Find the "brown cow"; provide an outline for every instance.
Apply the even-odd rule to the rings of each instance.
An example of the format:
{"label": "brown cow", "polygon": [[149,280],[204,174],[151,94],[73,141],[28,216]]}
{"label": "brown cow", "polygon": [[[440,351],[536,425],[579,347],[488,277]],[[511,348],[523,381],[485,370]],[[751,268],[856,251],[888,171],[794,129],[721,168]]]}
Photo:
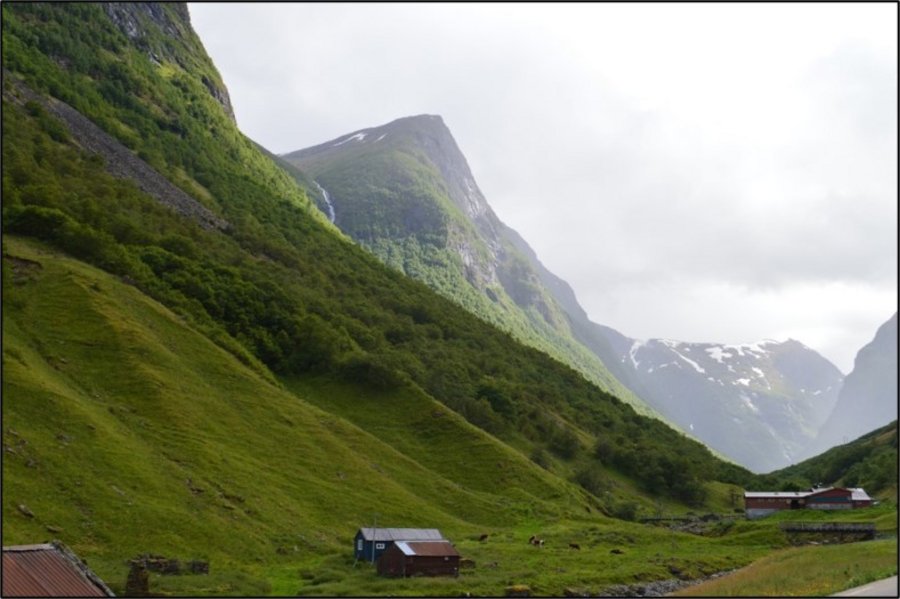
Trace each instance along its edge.
{"label": "brown cow", "polygon": [[569,547],[572,549],[579,550],[581,549],[579,544],[575,543],[569,543]]}

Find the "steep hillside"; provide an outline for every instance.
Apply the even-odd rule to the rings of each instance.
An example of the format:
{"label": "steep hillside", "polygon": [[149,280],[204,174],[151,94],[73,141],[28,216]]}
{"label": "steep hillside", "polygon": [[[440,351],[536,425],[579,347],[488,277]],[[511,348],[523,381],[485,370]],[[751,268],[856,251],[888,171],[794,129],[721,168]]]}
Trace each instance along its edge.
{"label": "steep hillside", "polygon": [[816,438],[806,450],[805,455],[813,455],[863,434],[897,418],[898,386],[898,352],[897,315],[896,313],[878,329],[873,340],[859,351],[855,359],[853,371],[846,377],[833,410]]}
{"label": "steep hillside", "polygon": [[440,116],[425,115],[400,119],[379,127],[360,130],[319,145],[282,156],[283,160],[309,173],[320,190],[320,206],[334,224],[389,265],[425,283],[470,310],[570,364],[594,381],[616,380],[669,421],[734,461],[759,472],[790,464],[815,435],[832,408],[841,382],[841,373],[825,359],[796,341],[733,346],[654,340],[640,342],[589,320],[570,286],[543,266],[527,241],[497,218],[479,189],[460,150]]}
{"label": "steep hillside", "polygon": [[[584,495],[420,392],[378,394],[350,384],[341,393],[348,401],[408,411],[420,420],[413,430],[450,451],[429,456],[394,445],[308,403],[223,350],[178,316],[117,278],[37,244],[6,237],[4,263],[12,291],[4,290],[3,345],[4,544],[28,544],[55,535],[89,557],[100,574],[117,583],[124,581],[125,559],[145,552],[210,560],[214,570],[248,572],[258,557],[269,561],[278,549],[303,552],[344,550],[357,527],[370,522],[374,510],[381,521],[423,526],[438,525],[454,537],[470,535],[487,526],[512,526],[526,513],[538,518],[570,518],[584,514]],[[432,458],[467,455],[465,462]]]}
{"label": "steep hillside", "polygon": [[871,496],[889,499],[897,502],[898,472],[898,425],[896,421],[870,432],[853,441],[830,449],[824,453],[787,468],[771,473],[770,477],[793,482],[793,486],[801,489],[817,484],[864,488]]}
{"label": "steep hillside", "polygon": [[[549,522],[561,538],[575,528],[621,526],[602,514],[626,515],[658,505],[674,510],[719,506],[729,483],[753,480],[752,474],[716,458],[702,445],[635,411],[558,361],[522,344],[419,283],[391,270],[341,235],[312,203],[302,176],[292,177],[236,129],[219,76],[192,31],[183,5],[3,3],[3,296],[4,544],[33,542],[54,535],[71,545],[103,575],[123,579],[126,560],[138,553],[169,553],[183,559],[210,558],[222,566],[213,577],[165,582],[175,593],[295,594],[299,586],[329,582],[315,574],[301,582],[298,567],[315,569],[325,558],[347,577],[346,543],[359,521],[441,527],[453,536],[500,529],[513,547]],[[648,578],[665,576],[665,564],[636,558],[617,572]],[[354,594],[393,592],[365,582]],[[723,548],[719,555],[721,566],[742,562]]]}
{"label": "steep hillside", "polygon": [[609,373],[601,361],[574,338],[566,314],[539,278],[529,247],[494,214],[477,185],[464,156],[441,118],[433,114],[399,119],[382,126],[355,132],[317,146],[287,154],[280,158],[309,174],[318,185],[320,206],[342,231],[371,251],[386,264],[426,284],[482,318],[505,329],[523,341],[575,367],[580,373],[646,414],[654,413]]}

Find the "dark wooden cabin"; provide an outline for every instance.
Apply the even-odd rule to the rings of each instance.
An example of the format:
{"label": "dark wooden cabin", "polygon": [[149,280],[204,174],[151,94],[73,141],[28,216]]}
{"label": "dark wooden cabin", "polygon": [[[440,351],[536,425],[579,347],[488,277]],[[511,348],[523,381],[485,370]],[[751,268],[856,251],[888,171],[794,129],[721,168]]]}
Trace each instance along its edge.
{"label": "dark wooden cabin", "polygon": [[391,528],[360,528],[354,538],[354,555],[357,560],[375,562],[385,550],[397,541],[439,541],[444,540],[441,532],[437,529]]}
{"label": "dark wooden cabin", "polygon": [[390,547],[386,549],[377,562],[377,571],[380,576],[405,577],[418,575],[431,576],[458,576],[460,555],[449,541],[397,541]]}

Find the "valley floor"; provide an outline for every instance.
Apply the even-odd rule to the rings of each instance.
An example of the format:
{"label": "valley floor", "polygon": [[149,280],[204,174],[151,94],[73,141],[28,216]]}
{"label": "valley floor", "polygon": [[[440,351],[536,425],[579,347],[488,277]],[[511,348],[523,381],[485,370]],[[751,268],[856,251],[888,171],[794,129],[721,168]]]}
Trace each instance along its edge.
{"label": "valley floor", "polygon": [[[484,528],[489,538],[480,542],[476,535],[452,539],[461,555],[475,564],[461,569],[459,578],[380,578],[371,564],[353,561],[349,528],[346,547],[317,554],[297,547],[265,564],[245,564],[229,573],[213,567],[209,576],[152,576],[151,591],[160,593],[221,595],[255,593],[277,595],[328,596],[503,596],[508,586],[525,584],[536,596],[562,596],[567,593],[596,596],[620,585],[638,586],[660,580],[696,580],[719,572],[741,568],[735,573],[673,593],[679,596],[823,596],[897,572],[897,541],[895,535],[874,541],[833,545],[790,547],[775,521],[719,523],[711,525],[703,536],[672,531],[666,528],[619,521],[549,523],[531,519],[509,529]],[[881,529],[896,527],[896,511],[891,505],[871,514]],[[546,542],[542,549],[529,544],[527,537],[538,532]],[[125,580],[122,566],[116,566],[120,579]],[[581,549],[571,548],[569,543],[577,543]]]}

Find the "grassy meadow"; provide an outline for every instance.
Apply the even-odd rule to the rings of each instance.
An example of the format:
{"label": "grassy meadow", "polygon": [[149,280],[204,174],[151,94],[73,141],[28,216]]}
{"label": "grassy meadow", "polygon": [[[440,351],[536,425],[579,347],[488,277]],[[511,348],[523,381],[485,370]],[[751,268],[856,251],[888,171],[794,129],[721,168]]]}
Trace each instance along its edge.
{"label": "grassy meadow", "polygon": [[866,542],[837,545],[795,547],[775,552],[732,574],[675,592],[674,596],[707,596],[716,597],[739,596],[825,596],[897,574],[897,539],[893,538]]}
{"label": "grassy meadow", "polygon": [[[704,536],[609,518],[597,509],[597,499],[561,476],[567,463],[554,459],[544,469],[413,387],[392,393],[316,378],[274,379],[245,364],[194,329],[190,323],[116,278],[37,242],[7,236],[4,259],[15,292],[4,309],[3,387],[4,405],[4,544],[23,544],[58,538],[72,547],[116,592],[123,592],[129,559],[147,552],[185,560],[210,560],[210,575],[150,576],[153,593],[181,595],[500,595],[508,584],[526,584],[539,595],[560,595],[566,587],[594,593],[611,584],[630,584],[676,577],[693,578],[746,566],[789,543],[776,526],[781,519],[711,523]],[[356,530],[377,517],[379,525],[438,527],[475,566],[454,579],[389,580],[378,577],[370,564],[353,564],[351,545]],[[637,501],[642,512],[686,513],[694,508],[672,501],[653,503],[621,476],[610,489],[620,499]],[[896,509],[886,504],[871,511],[842,514],[843,518],[875,520],[881,531],[896,534]],[[731,502],[729,485],[710,484],[708,511],[726,512]],[[543,549],[527,544],[534,533],[546,539]]]}

